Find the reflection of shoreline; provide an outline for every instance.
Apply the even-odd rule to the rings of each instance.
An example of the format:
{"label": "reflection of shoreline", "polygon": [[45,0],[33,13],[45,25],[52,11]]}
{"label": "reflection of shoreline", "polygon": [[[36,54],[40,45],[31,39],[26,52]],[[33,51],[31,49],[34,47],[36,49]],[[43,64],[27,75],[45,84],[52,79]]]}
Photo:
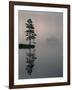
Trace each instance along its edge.
{"label": "reflection of shoreline", "polygon": [[35,50],[35,45],[30,45],[32,44],[28,45],[30,44],[19,44],[19,49],[26,49],[27,50],[26,55],[26,68],[25,69],[28,75],[31,75],[33,71],[35,64],[34,62],[37,58],[35,53],[36,49]]}

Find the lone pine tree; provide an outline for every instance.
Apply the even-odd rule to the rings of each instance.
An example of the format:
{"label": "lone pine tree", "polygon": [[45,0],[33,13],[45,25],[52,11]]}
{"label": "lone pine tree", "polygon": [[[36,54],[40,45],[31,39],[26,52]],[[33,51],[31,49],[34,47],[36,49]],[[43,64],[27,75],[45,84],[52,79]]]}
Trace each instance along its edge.
{"label": "lone pine tree", "polygon": [[[32,25],[32,20],[30,19],[28,19],[27,22],[26,24],[25,22],[27,30],[26,31],[26,40],[30,41],[29,42],[29,45],[37,43],[35,41],[37,35],[36,34],[34,30],[35,29],[33,23]],[[32,43],[32,41],[33,41],[33,42]]]}

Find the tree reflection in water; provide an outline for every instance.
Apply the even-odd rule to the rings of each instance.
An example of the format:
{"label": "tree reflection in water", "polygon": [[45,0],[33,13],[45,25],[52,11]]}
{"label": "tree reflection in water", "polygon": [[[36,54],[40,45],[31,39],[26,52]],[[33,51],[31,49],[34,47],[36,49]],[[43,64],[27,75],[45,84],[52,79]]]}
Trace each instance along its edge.
{"label": "tree reflection in water", "polygon": [[28,75],[31,75],[34,68],[35,63],[34,65],[34,63],[37,58],[35,52],[35,48],[33,49],[29,49],[29,50],[26,54],[26,70]]}

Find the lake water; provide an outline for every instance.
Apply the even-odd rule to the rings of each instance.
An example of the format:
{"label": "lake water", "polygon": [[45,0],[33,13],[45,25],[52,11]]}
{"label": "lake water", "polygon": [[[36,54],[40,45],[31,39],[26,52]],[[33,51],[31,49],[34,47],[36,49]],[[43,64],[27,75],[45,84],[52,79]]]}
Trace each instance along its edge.
{"label": "lake water", "polygon": [[[37,58],[38,59],[36,59],[32,62],[27,62],[27,54],[25,54],[29,52],[29,50],[27,49],[19,49],[19,79],[23,79],[36,78],[46,78],[50,77],[48,78],[57,77],[62,77],[63,75],[63,48],[62,48],[63,46],[61,42],[59,40],[55,39],[56,40],[49,39],[48,42],[40,44],[38,43],[37,42],[35,50],[34,52]],[[29,71],[30,73],[30,74],[28,73]]]}

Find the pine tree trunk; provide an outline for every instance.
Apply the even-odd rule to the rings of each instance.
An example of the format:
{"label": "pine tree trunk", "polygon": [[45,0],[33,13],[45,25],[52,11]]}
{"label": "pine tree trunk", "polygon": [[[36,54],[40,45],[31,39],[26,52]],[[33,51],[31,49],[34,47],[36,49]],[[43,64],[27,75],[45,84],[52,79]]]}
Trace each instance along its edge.
{"label": "pine tree trunk", "polygon": [[29,45],[31,45],[31,39],[29,39]]}

